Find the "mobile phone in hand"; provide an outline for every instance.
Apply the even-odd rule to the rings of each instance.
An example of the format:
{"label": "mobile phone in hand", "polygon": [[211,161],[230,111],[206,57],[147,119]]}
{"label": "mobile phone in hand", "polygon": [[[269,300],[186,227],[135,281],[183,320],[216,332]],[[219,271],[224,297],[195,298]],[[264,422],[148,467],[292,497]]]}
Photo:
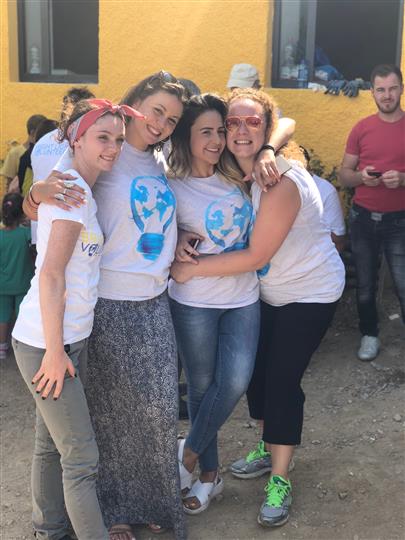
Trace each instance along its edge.
{"label": "mobile phone in hand", "polygon": [[196,238],[197,239],[194,239],[189,242],[192,247],[196,250],[197,249],[200,242],[200,239]]}
{"label": "mobile phone in hand", "polygon": [[367,174],[370,176],[377,178],[381,176],[382,176],[382,172],[373,170],[371,171],[367,171]]}
{"label": "mobile phone in hand", "polygon": [[280,177],[287,172],[292,168],[291,164],[281,155],[277,155],[276,159],[276,163],[278,171],[279,171]]}

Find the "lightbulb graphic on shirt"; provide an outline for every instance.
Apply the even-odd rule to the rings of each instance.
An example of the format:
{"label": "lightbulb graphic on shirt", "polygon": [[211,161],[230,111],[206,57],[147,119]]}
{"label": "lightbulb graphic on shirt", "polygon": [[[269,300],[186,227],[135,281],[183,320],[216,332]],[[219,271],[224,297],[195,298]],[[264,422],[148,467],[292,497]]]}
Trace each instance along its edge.
{"label": "lightbulb graphic on shirt", "polygon": [[164,246],[164,234],[174,218],[175,214],[176,203],[174,195],[168,185],[167,180],[163,174],[158,176],[141,176],[137,177],[132,181],[130,194],[132,215],[134,222],[142,234],[137,243],[136,249],[145,259],[152,260],[156,260],[159,256]]}
{"label": "lightbulb graphic on shirt", "polygon": [[241,198],[241,193],[237,188],[234,191],[212,203],[207,208],[205,218],[205,225],[208,236],[214,243],[225,251],[231,251],[245,248],[248,240],[249,225],[252,218],[252,207],[249,201]]}

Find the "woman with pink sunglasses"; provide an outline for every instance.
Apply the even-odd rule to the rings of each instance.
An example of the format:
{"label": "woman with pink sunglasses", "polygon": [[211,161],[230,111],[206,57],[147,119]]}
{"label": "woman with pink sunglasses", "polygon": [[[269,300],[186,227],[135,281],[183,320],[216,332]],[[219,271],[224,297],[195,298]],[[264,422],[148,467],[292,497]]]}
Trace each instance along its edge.
{"label": "woman with pink sunglasses", "polygon": [[[266,192],[262,191],[255,182],[252,187],[252,203],[257,216],[247,249],[211,256],[201,256],[192,262],[174,262],[170,272],[176,281],[184,283],[194,277],[227,276],[260,269],[261,326],[258,351],[253,376],[247,393],[250,415],[263,423],[263,436],[257,449],[231,466],[231,473],[240,478],[253,478],[272,471],[265,488],[266,495],[257,519],[262,526],[278,527],[287,521],[292,500],[289,470],[295,446],[300,444],[303,420],[304,393],[301,387],[301,380],[314,352],[318,347],[331,322],[344,286],[344,266],[331,240],[329,232],[322,220],[323,209],[319,192],[311,176],[298,162],[292,162],[290,169],[285,172],[280,182]],[[251,174],[257,154],[277,123],[274,101],[264,92],[251,89],[240,89],[230,93],[228,114],[225,124],[227,131],[227,146],[234,156],[241,171],[246,175]],[[186,261],[186,257],[183,246],[179,254],[181,260]]]}

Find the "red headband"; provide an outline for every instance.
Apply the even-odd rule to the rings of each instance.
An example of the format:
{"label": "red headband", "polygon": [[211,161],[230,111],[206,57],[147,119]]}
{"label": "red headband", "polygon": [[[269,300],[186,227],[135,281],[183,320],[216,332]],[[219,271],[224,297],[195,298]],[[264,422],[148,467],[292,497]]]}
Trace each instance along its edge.
{"label": "red headband", "polygon": [[114,115],[119,114],[123,120],[126,115],[135,118],[145,119],[145,116],[133,108],[127,105],[114,105],[111,101],[103,99],[89,99],[88,101],[91,105],[95,105],[97,108],[91,110],[81,116],[70,125],[67,132],[69,143],[72,148],[75,141],[79,140],[80,138],[90,126],[94,124],[99,118],[105,114],[110,113]]}

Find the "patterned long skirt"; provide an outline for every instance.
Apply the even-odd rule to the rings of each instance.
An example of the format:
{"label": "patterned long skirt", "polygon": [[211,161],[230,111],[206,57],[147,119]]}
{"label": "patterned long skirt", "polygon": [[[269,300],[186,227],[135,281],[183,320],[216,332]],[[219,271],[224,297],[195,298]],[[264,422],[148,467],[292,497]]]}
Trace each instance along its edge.
{"label": "patterned long skirt", "polygon": [[98,492],[101,507],[107,528],[117,523],[144,524],[154,523],[166,528],[173,528],[177,539],[186,539],[184,516],[182,507],[177,462],[177,421],[178,415],[177,356],[174,332],[166,292],[156,298],[140,302],[99,299],[96,306],[93,332],[90,339],[86,394],[100,454]]}

